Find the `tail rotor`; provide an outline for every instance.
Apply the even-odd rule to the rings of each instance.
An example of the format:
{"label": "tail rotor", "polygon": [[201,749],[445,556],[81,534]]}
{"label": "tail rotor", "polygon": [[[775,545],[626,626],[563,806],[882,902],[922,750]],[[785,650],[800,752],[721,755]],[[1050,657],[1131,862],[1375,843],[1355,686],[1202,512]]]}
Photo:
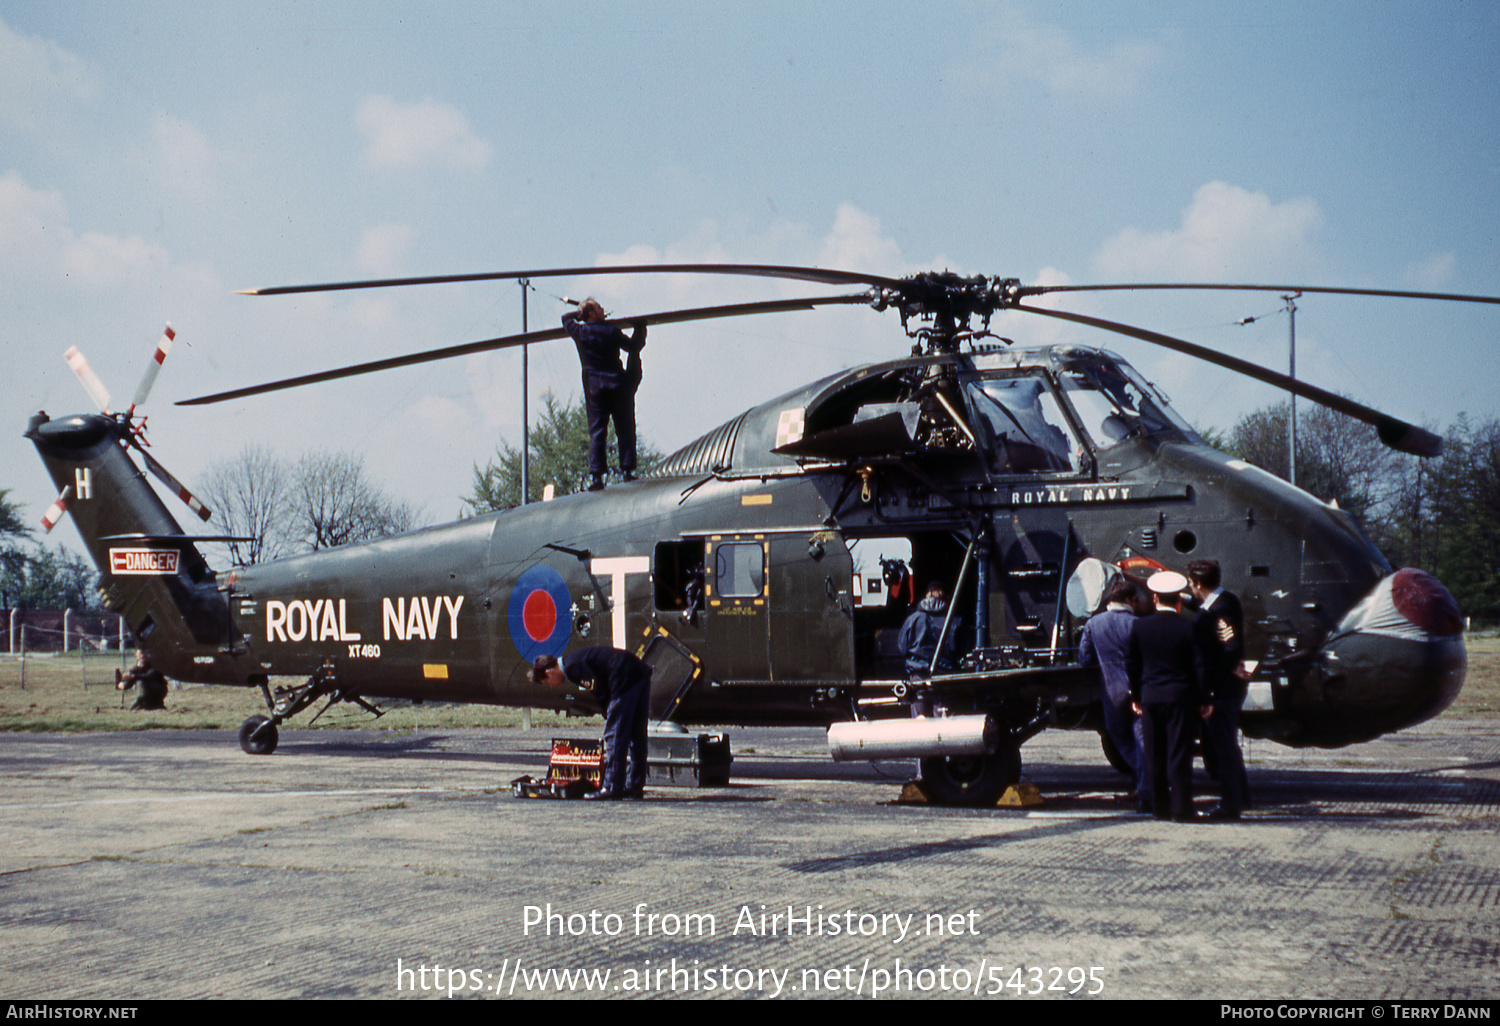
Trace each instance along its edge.
{"label": "tail rotor", "polygon": [[[212,511],[146,451],[145,417],[135,412],[148,398],[164,361],[175,339],[175,330],[168,324],[165,328],[129,409],[123,413],[112,411],[109,391],[95,373],[78,347],[69,347],[64,358],[84,389],[105,416],[113,418],[120,427],[119,438],[122,446],[133,448],[140,454],[148,470],[204,521],[211,519]],[[65,510],[70,488],[65,488],[43,519],[43,526],[49,531]]]}

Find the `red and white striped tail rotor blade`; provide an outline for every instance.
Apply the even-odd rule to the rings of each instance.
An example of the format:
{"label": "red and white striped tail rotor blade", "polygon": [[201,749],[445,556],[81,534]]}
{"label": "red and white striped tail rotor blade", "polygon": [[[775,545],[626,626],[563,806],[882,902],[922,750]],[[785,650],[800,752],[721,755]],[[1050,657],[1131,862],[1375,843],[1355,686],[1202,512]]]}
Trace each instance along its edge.
{"label": "red and white striped tail rotor blade", "polygon": [[59,495],[45,512],[41,520],[44,533],[49,533],[66,511],[67,503],[72,491],[72,484],[64,487]]}
{"label": "red and white striped tail rotor blade", "polygon": [[175,337],[175,332],[169,322],[159,341],[155,352],[140,383],[132,403],[132,410],[145,403],[154,384],[162,364],[170,350]]}
{"label": "red and white striped tail rotor blade", "polygon": [[80,381],[85,390],[102,412],[108,415],[114,414],[110,407],[110,396],[108,390],[94,373],[86,359],[75,345],[65,352],[65,359],[69,366]]}
{"label": "red and white striped tail rotor blade", "polygon": [[142,449],[137,446],[137,450],[143,458],[149,470],[165,484],[196,514],[204,521],[208,521],[212,516],[212,512],[159,463]]}

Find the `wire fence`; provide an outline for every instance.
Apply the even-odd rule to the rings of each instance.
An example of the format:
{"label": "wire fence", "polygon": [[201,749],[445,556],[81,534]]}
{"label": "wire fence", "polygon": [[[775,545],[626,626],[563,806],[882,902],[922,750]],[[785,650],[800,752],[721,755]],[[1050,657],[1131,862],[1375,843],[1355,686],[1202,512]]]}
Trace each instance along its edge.
{"label": "wire fence", "polygon": [[22,652],[65,652],[86,648],[96,651],[114,651],[134,645],[133,638],[120,615],[109,613],[78,613],[72,610],[31,610],[11,609],[0,611],[0,653],[15,654]]}
{"label": "wire fence", "polygon": [[114,686],[114,670],[127,671],[134,658],[134,639],[123,627],[123,619],[112,614],[74,617],[63,612],[27,611],[24,616],[12,615],[0,632],[0,686],[28,687],[28,668],[35,687],[43,677],[50,683],[73,676],[76,666],[76,679],[82,687],[105,685]]}

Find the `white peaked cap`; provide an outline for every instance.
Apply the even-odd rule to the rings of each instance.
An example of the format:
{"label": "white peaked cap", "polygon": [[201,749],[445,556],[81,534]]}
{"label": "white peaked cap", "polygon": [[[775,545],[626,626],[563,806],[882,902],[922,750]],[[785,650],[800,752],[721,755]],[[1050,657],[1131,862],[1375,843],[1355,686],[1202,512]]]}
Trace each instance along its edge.
{"label": "white peaked cap", "polygon": [[1188,584],[1187,578],[1179,572],[1163,570],[1154,574],[1147,580],[1147,585],[1152,592],[1163,595],[1169,595],[1178,593],[1184,590]]}

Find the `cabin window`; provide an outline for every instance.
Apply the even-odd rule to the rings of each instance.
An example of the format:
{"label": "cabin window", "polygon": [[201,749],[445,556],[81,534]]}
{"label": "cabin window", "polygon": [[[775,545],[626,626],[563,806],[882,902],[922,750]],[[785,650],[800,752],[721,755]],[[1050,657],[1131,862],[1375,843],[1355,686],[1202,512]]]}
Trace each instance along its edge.
{"label": "cabin window", "polygon": [[718,545],[715,552],[715,595],[722,598],[753,597],[759,596],[763,590],[765,576],[763,546],[758,543],[726,543]]}

